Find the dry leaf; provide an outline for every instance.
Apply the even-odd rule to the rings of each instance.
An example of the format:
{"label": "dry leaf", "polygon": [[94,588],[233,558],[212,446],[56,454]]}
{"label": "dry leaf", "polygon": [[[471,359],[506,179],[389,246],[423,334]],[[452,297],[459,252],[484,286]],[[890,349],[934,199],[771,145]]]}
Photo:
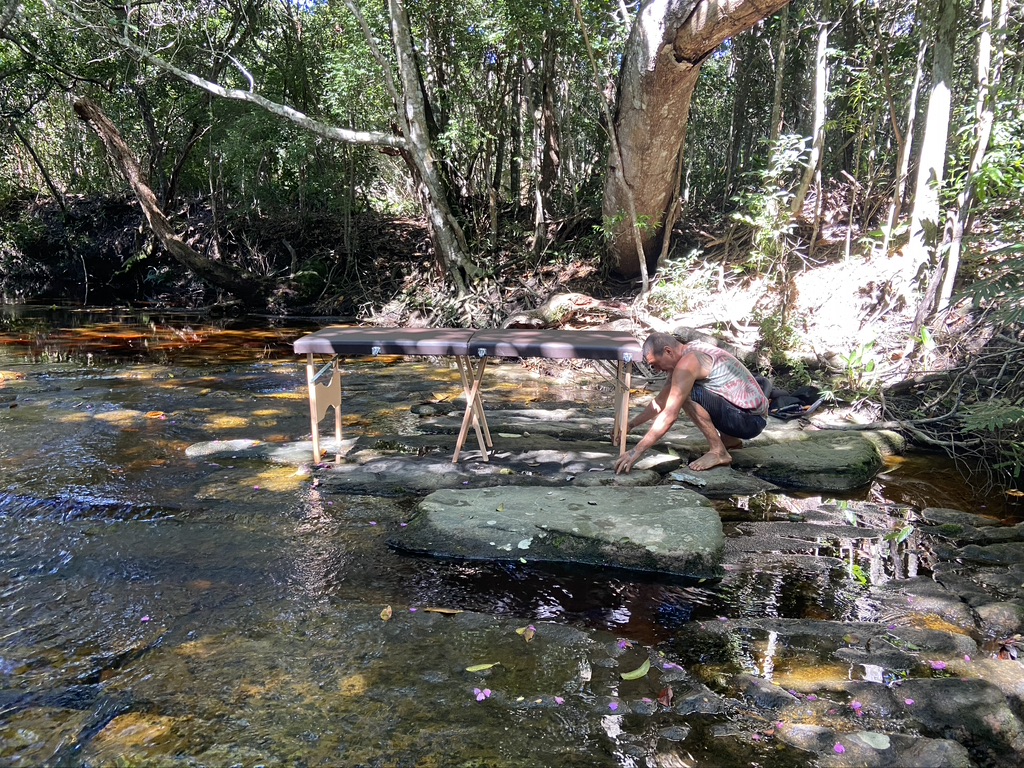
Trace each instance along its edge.
{"label": "dry leaf", "polygon": [[516,633],[522,636],[527,643],[531,642],[536,634],[536,628],[532,625],[516,629]]}
{"label": "dry leaf", "polygon": [[383,621],[387,621],[391,619],[393,614],[392,608],[389,604],[380,612],[380,617]]}
{"label": "dry leaf", "polygon": [[425,612],[437,613],[444,615],[456,615],[462,613],[463,611],[458,609],[454,609],[437,607],[429,607],[421,609]]}

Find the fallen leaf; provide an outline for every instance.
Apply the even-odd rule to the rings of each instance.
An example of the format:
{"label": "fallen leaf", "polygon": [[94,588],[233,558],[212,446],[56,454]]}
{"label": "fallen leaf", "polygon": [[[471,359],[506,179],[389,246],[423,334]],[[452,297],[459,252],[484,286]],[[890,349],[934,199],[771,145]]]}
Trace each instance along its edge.
{"label": "fallen leaf", "polygon": [[645,660],[638,668],[629,672],[621,673],[620,676],[623,680],[636,680],[646,676],[650,668],[650,660]]}
{"label": "fallen leaf", "polygon": [[496,662],[492,663],[486,663],[470,666],[466,668],[466,671],[473,673],[485,671],[490,669],[500,664],[500,662]]}
{"label": "fallen leaf", "polygon": [[383,621],[387,621],[391,619],[393,614],[392,608],[389,604],[380,612],[380,617]]}
{"label": "fallen leaf", "polygon": [[536,628],[532,625],[516,629],[516,633],[524,637],[524,639],[527,643],[531,642],[536,634]]}
{"label": "fallen leaf", "polygon": [[458,609],[454,609],[437,607],[429,607],[421,609],[425,612],[437,613],[444,615],[456,615],[462,613],[463,611]]}
{"label": "fallen leaf", "polygon": [[658,697],[658,703],[666,707],[671,707],[674,696],[674,690],[669,686],[661,691]]}
{"label": "fallen leaf", "polygon": [[880,733],[862,731],[855,734],[856,738],[863,743],[877,750],[882,751],[890,749],[890,739],[888,735]]}

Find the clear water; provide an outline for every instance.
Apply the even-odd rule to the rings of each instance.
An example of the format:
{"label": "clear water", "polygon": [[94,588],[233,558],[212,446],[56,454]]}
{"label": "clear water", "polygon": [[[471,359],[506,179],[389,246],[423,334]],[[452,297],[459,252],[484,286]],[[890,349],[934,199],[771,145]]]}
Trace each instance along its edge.
{"label": "clear water", "polygon": [[[710,716],[681,717],[651,704],[666,684],[664,673],[629,682],[619,676],[661,648],[666,664],[700,665],[701,649],[679,650],[679,632],[704,620],[751,615],[846,619],[856,617],[857,587],[835,570],[748,569],[716,585],[671,584],[615,572],[437,561],[398,555],[385,542],[415,511],[412,500],[324,494],[296,468],[249,461],[188,459],[187,446],[211,439],[253,438],[287,443],[309,435],[303,366],[291,353],[290,342],[315,325],[275,326],[268,320],[213,324],[194,317],[0,308],[0,760],[3,765],[107,765],[483,766],[800,765],[803,759],[756,738],[765,724]],[[348,395],[347,421],[366,433],[393,434],[412,427],[409,402],[460,391],[455,369],[407,361],[363,363]],[[1005,502],[979,497],[931,458],[903,462],[864,497],[983,510]],[[602,385],[552,383],[513,365],[493,374],[489,401],[609,400],[611,391]],[[778,671],[797,679],[822,661],[779,655]],[[785,515],[784,504],[759,513],[723,507],[725,521]],[[517,630],[529,625],[537,630],[529,644]],[[745,652],[752,660],[762,639],[753,637]]]}

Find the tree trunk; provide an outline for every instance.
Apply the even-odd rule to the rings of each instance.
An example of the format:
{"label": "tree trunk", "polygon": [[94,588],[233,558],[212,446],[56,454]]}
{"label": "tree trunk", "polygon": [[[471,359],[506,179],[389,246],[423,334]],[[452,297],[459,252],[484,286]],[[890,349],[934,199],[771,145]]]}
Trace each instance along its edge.
{"label": "tree trunk", "polygon": [[393,39],[402,86],[403,103],[401,116],[407,142],[403,153],[416,181],[420,199],[431,226],[432,241],[444,266],[450,274],[460,294],[466,291],[466,277],[473,277],[478,271],[468,258],[465,237],[450,208],[445,187],[431,145],[431,138],[427,122],[427,106],[424,99],[419,69],[416,62],[410,24],[403,0],[388,0]]}
{"label": "tree trunk", "polygon": [[[811,141],[811,150],[806,169],[791,204],[791,214],[795,217],[802,211],[808,190],[818,174],[824,140],[824,134],[828,78],[827,52],[829,28],[828,23],[819,23],[816,58],[815,65],[814,114]],[[820,193],[815,204],[815,211],[820,210]],[[814,217],[816,227],[818,217]]]}
{"label": "tree trunk", "polygon": [[915,184],[914,203],[910,226],[910,239],[904,252],[900,272],[907,284],[914,280],[919,270],[933,257],[940,235],[940,222],[939,193],[944,177],[946,149],[951,111],[952,76],[957,0],[937,0],[935,42],[933,50],[932,83]]}
{"label": "tree trunk", "polygon": [[120,134],[116,127],[96,104],[84,98],[74,102],[75,113],[94,130],[103,143],[111,161],[132,187],[152,231],[166,249],[174,258],[201,278],[241,299],[249,305],[265,305],[265,290],[253,276],[223,263],[210,260],[195,251],[175,233],[171,224],[159,206],[156,196],[148,184],[138,161]]}
{"label": "tree trunk", "polygon": [[[702,62],[723,42],[786,5],[787,0],[652,0],[637,16],[625,47],[619,81],[617,110],[609,129],[618,136],[619,154],[610,153],[604,192],[603,215],[610,234],[609,258],[613,267],[624,276],[639,276],[642,268],[634,241],[634,228],[643,223],[641,237],[645,259],[651,261],[659,253],[664,223],[677,189],[676,161],[684,141],[691,100]],[[634,199],[637,221],[629,221],[628,194]]]}
{"label": "tree trunk", "polygon": [[773,145],[780,137],[782,124],[782,94],[785,77],[785,68],[788,39],[789,6],[787,5],[781,10],[778,49],[775,64],[775,78],[773,92],[772,112],[770,122],[770,141]]}
{"label": "tree trunk", "polygon": [[951,236],[946,248],[945,266],[942,282],[934,308],[941,311],[948,307],[959,266],[963,237],[969,231],[971,212],[975,197],[974,180],[985,158],[992,133],[995,115],[994,95],[1000,81],[1009,8],[1009,0],[1001,0],[999,16],[996,29],[997,36],[995,60],[992,64],[992,0],[982,0],[978,57],[978,90],[977,94],[975,144],[967,176],[963,182],[964,186],[957,198],[957,204],[951,228]]}
{"label": "tree trunk", "polygon": [[[890,241],[902,211],[903,198],[909,171],[910,152],[912,144],[917,107],[917,101],[923,76],[923,67],[927,44],[922,32],[917,55],[915,74],[908,101],[906,124],[906,132],[900,133],[895,114],[892,90],[888,78],[888,54],[884,53],[883,59],[886,69],[886,88],[890,101],[891,117],[898,147],[898,162],[894,183],[894,189],[883,236],[882,253],[888,254]],[[881,46],[883,51],[887,51],[888,42],[882,41]]]}

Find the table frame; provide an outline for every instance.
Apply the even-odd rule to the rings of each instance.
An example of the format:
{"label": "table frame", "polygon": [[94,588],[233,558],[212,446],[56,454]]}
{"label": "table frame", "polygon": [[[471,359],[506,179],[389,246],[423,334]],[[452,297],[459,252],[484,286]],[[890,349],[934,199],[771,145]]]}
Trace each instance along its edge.
{"label": "table frame", "polygon": [[[470,427],[474,429],[482,460],[488,462],[493,443],[487,423],[481,387],[488,360],[493,357],[603,360],[616,361],[613,435],[619,437],[619,456],[624,455],[626,448],[632,363],[640,359],[640,345],[631,334],[623,332],[508,329],[421,329],[342,327],[332,326],[301,338],[294,343],[296,353],[305,353],[314,464],[321,461],[319,426],[331,406],[335,409],[336,464],[341,462],[342,418],[342,374],[339,359],[344,356],[409,355],[455,357],[466,403],[452,462],[457,463],[465,445]],[[331,359],[317,371],[314,359],[316,353],[330,355]],[[320,382],[328,371],[331,375],[324,384]]]}

